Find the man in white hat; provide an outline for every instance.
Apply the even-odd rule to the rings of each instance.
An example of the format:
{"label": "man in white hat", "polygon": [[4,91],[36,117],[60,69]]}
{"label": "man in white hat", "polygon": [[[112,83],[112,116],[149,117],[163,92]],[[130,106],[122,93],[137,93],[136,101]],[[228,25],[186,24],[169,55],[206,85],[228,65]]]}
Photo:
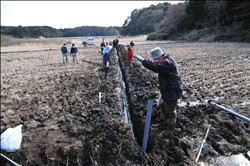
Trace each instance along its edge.
{"label": "man in white hat", "polygon": [[167,129],[165,134],[173,136],[173,133],[177,118],[177,114],[176,110],[177,104],[177,100],[182,97],[181,81],[178,70],[177,65],[175,61],[169,54],[165,54],[162,50],[162,49],[158,47],[151,50],[151,56],[153,60],[144,59],[144,58],[139,55],[135,55],[136,58],[142,63],[144,67],[157,73],[158,73],[159,84],[159,88],[162,96],[163,102],[163,107],[161,111],[161,119],[162,119],[166,122],[165,124]]}

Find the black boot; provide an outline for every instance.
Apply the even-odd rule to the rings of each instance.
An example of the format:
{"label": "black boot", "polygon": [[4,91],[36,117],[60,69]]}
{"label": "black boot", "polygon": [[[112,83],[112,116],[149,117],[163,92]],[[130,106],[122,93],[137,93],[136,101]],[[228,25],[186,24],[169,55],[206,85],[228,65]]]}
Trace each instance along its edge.
{"label": "black boot", "polygon": [[107,79],[107,76],[109,68],[107,67],[104,68],[105,74],[105,79]]}
{"label": "black boot", "polygon": [[168,126],[166,130],[164,131],[163,136],[166,137],[172,138],[173,136],[175,125],[172,125],[168,124]]}
{"label": "black boot", "polygon": [[167,122],[162,120],[158,123],[157,124],[153,124],[152,126],[161,130],[166,130],[167,128]]}

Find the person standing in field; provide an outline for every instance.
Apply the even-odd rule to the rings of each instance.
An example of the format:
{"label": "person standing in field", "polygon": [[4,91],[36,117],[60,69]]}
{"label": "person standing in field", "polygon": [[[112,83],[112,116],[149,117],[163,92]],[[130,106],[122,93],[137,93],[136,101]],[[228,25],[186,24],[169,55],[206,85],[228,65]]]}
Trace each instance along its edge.
{"label": "person standing in field", "polygon": [[145,59],[139,55],[135,55],[135,56],[143,65],[146,68],[153,71],[153,72],[158,73],[159,87],[162,97],[163,102],[162,105],[161,114],[160,118],[164,121],[163,125],[167,130],[164,131],[164,135],[168,136],[173,139],[173,134],[177,118],[177,114],[176,110],[177,106],[177,100],[181,98],[182,94],[181,81],[178,70],[177,65],[175,61],[170,55],[171,54],[165,54],[160,47],[157,47],[151,50],[151,52],[152,60]]}
{"label": "person standing in field", "polygon": [[65,43],[64,43],[62,47],[61,46],[61,51],[63,60],[63,64],[65,64],[65,60],[67,65],[68,63],[68,54],[69,52],[67,47]]}
{"label": "person standing in field", "polygon": [[109,73],[109,69],[110,59],[111,61],[110,56],[110,47],[108,42],[106,42],[106,45],[103,50],[103,61],[104,67],[105,77],[106,80],[107,76],[108,71]]}
{"label": "person standing in field", "polygon": [[118,48],[117,50],[119,42],[118,38],[117,38],[113,40],[113,49],[116,49],[117,53],[118,56]]}
{"label": "person standing in field", "polygon": [[132,40],[130,43],[130,45],[132,48],[133,50],[135,45],[133,41]]}
{"label": "person standing in field", "polygon": [[101,49],[101,55],[103,55],[103,50],[105,46],[105,39],[102,39],[102,41],[100,45]]}
{"label": "person standing in field", "polygon": [[77,58],[78,54],[77,56],[78,52],[78,48],[74,45],[76,44],[72,44],[71,50],[70,51],[70,55],[72,55],[73,61],[73,63],[77,63],[78,65],[78,59]]}
{"label": "person standing in field", "polygon": [[113,44],[111,40],[109,43],[109,47],[110,45],[112,48]]}
{"label": "person standing in field", "polygon": [[130,44],[127,45],[128,51],[128,63],[131,71],[132,69],[133,71],[133,65],[134,57],[134,53],[132,48]]}

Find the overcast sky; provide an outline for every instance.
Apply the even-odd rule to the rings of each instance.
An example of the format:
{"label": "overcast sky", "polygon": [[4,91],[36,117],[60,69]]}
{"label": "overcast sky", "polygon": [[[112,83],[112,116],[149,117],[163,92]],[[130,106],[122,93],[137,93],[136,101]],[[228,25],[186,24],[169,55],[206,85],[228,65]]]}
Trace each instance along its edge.
{"label": "overcast sky", "polygon": [[124,22],[134,9],[141,9],[145,7],[149,7],[151,4],[156,5],[160,3],[167,2],[174,4],[184,2],[182,1],[1,1],[1,26],[42,26],[44,25],[59,29],[60,28],[72,28],[80,26],[102,26],[106,27],[111,26],[122,26]]}

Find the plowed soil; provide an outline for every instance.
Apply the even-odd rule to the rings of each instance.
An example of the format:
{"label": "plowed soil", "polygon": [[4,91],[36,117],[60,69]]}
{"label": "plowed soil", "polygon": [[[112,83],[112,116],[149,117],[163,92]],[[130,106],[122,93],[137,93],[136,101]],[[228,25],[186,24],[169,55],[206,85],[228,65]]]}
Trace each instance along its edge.
{"label": "plowed soil", "polygon": [[[208,163],[215,157],[242,153],[246,154],[250,148],[250,128],[249,123],[207,104],[208,99],[213,101],[245,116],[250,118],[250,44],[238,43],[177,43],[172,41],[162,42],[150,42],[143,39],[135,39],[135,54],[139,54],[145,57],[149,57],[149,51],[158,46],[173,56],[178,64],[182,81],[183,95],[178,104],[178,118],[173,143],[161,133],[165,130],[158,127],[161,105],[158,105],[159,94],[157,78],[157,74],[144,68],[139,62],[135,60],[133,71],[127,67],[127,56],[126,45],[130,39],[121,38],[117,56],[117,52],[112,49],[110,71],[106,80],[102,71],[102,59],[98,45],[84,49],[79,38],[73,41],[79,48],[79,64],[73,64],[71,58],[69,64],[63,65],[60,58],[60,45],[52,44],[48,46],[34,45],[27,47],[21,46],[1,48],[1,133],[8,128],[23,124],[22,132],[23,136],[21,148],[14,153],[1,152],[19,164],[26,166],[97,165],[153,165],[157,166],[174,165],[195,165],[195,161],[198,151],[209,125],[211,126],[206,142],[209,150],[207,155],[201,154],[200,161]],[[154,100],[148,146],[146,153],[141,149],[147,108],[147,104],[150,99]],[[118,70],[119,63],[123,74],[131,119],[131,122],[125,120],[123,104],[123,98],[120,77]],[[11,165],[7,160],[1,158],[1,165]]]}

